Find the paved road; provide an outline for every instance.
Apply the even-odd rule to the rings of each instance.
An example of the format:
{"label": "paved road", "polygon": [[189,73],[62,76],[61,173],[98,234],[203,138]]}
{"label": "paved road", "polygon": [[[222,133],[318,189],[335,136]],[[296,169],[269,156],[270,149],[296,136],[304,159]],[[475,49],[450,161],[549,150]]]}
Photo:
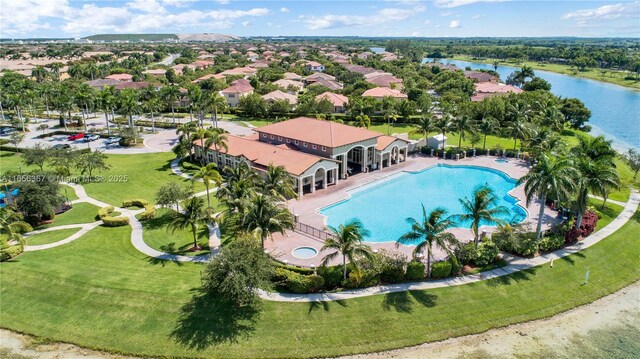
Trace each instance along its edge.
{"label": "paved road", "polygon": [[159,62],[158,63],[158,64],[168,66],[173,63],[173,61],[181,56],[180,54],[170,54],[170,55],[166,57],[166,58]]}

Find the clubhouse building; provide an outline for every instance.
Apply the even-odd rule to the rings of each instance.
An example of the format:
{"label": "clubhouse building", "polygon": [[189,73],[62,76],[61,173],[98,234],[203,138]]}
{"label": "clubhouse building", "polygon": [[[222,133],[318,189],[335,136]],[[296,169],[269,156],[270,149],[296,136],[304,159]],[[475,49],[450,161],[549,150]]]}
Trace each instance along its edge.
{"label": "clubhouse building", "polygon": [[[360,128],[333,122],[304,117],[300,117],[254,129],[256,135],[244,137],[227,134],[227,149],[215,149],[213,145],[206,149],[206,162],[215,162],[222,166],[236,166],[242,162],[246,162],[253,168],[259,171],[265,171],[269,165],[283,166],[294,180],[299,197],[328,187],[359,173],[365,173],[397,164],[406,161],[409,142],[403,139]],[[199,142],[195,140],[196,156],[203,156]]]}

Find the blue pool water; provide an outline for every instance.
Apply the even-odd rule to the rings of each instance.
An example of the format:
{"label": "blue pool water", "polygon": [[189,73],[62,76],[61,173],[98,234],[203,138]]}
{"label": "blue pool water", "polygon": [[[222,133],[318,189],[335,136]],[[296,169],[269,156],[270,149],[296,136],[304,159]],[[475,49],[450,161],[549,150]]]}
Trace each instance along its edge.
{"label": "blue pool water", "polygon": [[297,258],[303,259],[307,259],[315,257],[318,253],[319,252],[315,249],[311,247],[297,247],[299,248],[295,248],[292,252],[292,255]]}
{"label": "blue pool water", "polygon": [[[616,147],[622,149],[635,147],[640,148],[640,102],[640,91],[598,81],[570,76],[541,70],[534,70],[536,75],[546,80],[552,85],[551,92],[559,96],[577,98],[584,102],[587,107],[591,110],[592,114],[589,124],[594,127],[593,134],[603,134],[613,140]],[[466,61],[443,59],[442,63],[450,63],[463,69],[468,66],[474,69],[481,69],[494,70],[493,65]],[[503,83],[512,72],[519,69],[511,66],[499,65],[496,71],[500,74],[500,78]],[[433,61],[427,58],[422,61]]]}
{"label": "blue pool water", "polygon": [[[413,173],[405,172],[380,182],[362,187],[350,193],[351,197],[346,200],[321,209],[320,213],[327,217],[327,224],[336,227],[353,218],[358,218],[371,233],[368,242],[382,242],[395,241],[410,229],[405,218],[412,217],[419,221],[422,217],[421,202],[428,212],[438,207],[443,207],[451,214],[460,214],[463,208],[457,199],[471,196],[475,187],[482,185],[489,185],[500,200],[499,204],[508,208],[511,213],[500,218],[508,222],[520,222],[526,218],[526,212],[516,204],[517,200],[507,193],[516,186],[516,181],[499,171],[480,167],[439,165],[419,172]],[[458,223],[459,227],[469,227],[464,223]]]}

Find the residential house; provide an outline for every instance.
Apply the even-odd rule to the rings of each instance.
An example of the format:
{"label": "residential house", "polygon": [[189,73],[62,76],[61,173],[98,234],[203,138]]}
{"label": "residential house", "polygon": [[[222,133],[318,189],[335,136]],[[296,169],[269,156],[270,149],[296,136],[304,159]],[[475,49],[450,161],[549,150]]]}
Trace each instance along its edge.
{"label": "residential house", "polygon": [[95,80],[83,82],[92,88],[98,90],[100,90],[108,86],[114,86],[121,83],[122,82],[114,79],[97,79]]}
{"label": "residential house", "polygon": [[362,95],[362,97],[371,97],[381,101],[382,100],[387,97],[393,98],[397,100],[407,99],[409,97],[403,93],[398,90],[385,87],[377,87],[370,89],[366,90]]}
{"label": "residential house", "polygon": [[496,83],[499,82],[499,78],[489,73],[478,71],[468,71],[464,70],[464,75],[467,79],[471,79],[473,81],[477,83],[488,82],[492,82]]}
{"label": "residential house", "polygon": [[333,107],[333,113],[344,113],[348,104],[349,100],[347,96],[342,95],[327,91],[315,97],[315,100],[318,101],[325,99],[332,103]]}
{"label": "residential house", "polygon": [[149,69],[151,70],[147,70],[143,71],[143,75],[144,74],[150,75],[156,77],[161,77],[165,76],[167,70],[163,69]]}
{"label": "residential house", "polygon": [[307,61],[304,65],[305,68],[310,71],[315,72],[322,72],[325,70],[325,66],[323,64],[313,61]]}
{"label": "residential house", "polygon": [[477,102],[489,97],[506,95],[510,93],[518,94],[523,92],[523,90],[519,88],[513,86],[500,83],[492,82],[484,82],[480,83],[475,83],[475,94],[471,97],[471,101]]}
{"label": "residential house", "polygon": [[121,73],[117,74],[112,74],[108,76],[104,77],[104,79],[108,79],[115,80],[122,82],[128,82],[133,80],[133,75],[124,73]]}
{"label": "residential house", "polygon": [[297,104],[298,100],[297,96],[284,92],[280,90],[276,90],[262,96],[263,99],[269,103],[273,103],[279,100],[283,100],[288,102],[289,104],[293,106]]}
{"label": "residential house", "polygon": [[226,100],[230,107],[235,107],[239,104],[240,98],[249,94],[253,93],[254,88],[252,86],[243,84],[239,84],[237,85],[233,85],[221,91],[220,93]]}
{"label": "residential house", "polygon": [[[304,86],[302,82],[293,80],[283,79],[282,79],[272,82],[279,87],[286,90],[291,93],[296,93],[302,91]],[[289,89],[294,89],[293,91],[289,91]]]}

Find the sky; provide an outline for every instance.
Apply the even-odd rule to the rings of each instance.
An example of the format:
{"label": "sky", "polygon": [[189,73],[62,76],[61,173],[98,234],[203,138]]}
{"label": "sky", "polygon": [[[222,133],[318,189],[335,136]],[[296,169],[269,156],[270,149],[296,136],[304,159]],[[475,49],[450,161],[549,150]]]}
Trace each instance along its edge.
{"label": "sky", "polygon": [[371,36],[420,37],[520,37],[569,36],[592,37],[640,37],[640,1],[576,1],[468,0],[435,0],[321,1],[317,0],[277,1],[209,0],[130,0],[104,1],[75,0],[1,0],[0,5],[0,38],[56,37],[77,37],[105,33],[221,33],[242,36]]}

